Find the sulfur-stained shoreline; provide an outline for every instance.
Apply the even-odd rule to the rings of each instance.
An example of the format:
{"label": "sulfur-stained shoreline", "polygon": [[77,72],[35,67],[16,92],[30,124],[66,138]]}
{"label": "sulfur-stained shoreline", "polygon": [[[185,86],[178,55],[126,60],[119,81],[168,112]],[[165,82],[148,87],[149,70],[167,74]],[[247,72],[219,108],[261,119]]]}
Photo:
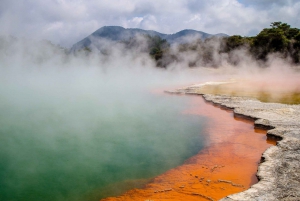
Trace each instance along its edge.
{"label": "sulfur-stained shoreline", "polygon": [[182,114],[189,115],[199,115],[205,117],[206,121],[205,126],[200,134],[206,136],[206,146],[196,154],[186,160],[179,166],[175,167],[152,179],[142,187],[132,189],[116,197],[108,197],[103,199],[103,201],[123,201],[158,200],[162,201],[166,200],[183,201],[218,200],[228,195],[240,192],[250,188],[250,186],[258,182],[256,175],[257,167],[260,161],[260,156],[267,148],[276,144],[276,140],[266,136],[267,130],[253,127],[253,120],[242,117],[233,117],[233,113],[231,109],[227,109],[206,101],[201,96],[190,96],[188,105],[186,109],[182,111]]}
{"label": "sulfur-stained shoreline", "polygon": [[274,136],[282,139],[276,145],[269,148],[263,153],[261,162],[258,168],[257,176],[260,181],[256,184],[252,185],[249,189],[239,193],[227,196],[220,200],[225,201],[269,201],[273,200],[288,201],[300,201],[300,115],[300,105],[291,105],[276,103],[264,103],[253,98],[233,96],[223,95],[213,95],[200,93],[198,89],[204,85],[200,85],[177,90],[170,93],[192,94],[203,95],[204,99],[214,103],[228,108],[233,109],[234,115],[241,115],[255,120],[254,125],[260,127],[264,127],[268,129],[267,135]]}

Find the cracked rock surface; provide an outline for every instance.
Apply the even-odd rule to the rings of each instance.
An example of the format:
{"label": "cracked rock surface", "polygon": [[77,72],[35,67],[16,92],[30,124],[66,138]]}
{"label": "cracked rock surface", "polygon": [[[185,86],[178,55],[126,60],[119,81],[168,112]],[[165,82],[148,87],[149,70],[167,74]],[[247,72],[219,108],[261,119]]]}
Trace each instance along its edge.
{"label": "cracked rock surface", "polygon": [[[262,154],[262,161],[259,165],[257,175],[259,179],[258,183],[251,186],[248,190],[225,197],[221,201],[274,201],[278,200],[283,201],[300,201],[300,105],[291,105],[276,103],[263,103],[253,98],[243,97],[236,97],[224,95],[216,95],[200,94],[208,101],[233,109],[235,115],[240,115],[255,119],[254,125],[271,129],[266,133],[269,135],[278,137],[283,139],[277,143],[277,145],[269,148]],[[197,94],[191,88],[176,90],[175,93]]]}

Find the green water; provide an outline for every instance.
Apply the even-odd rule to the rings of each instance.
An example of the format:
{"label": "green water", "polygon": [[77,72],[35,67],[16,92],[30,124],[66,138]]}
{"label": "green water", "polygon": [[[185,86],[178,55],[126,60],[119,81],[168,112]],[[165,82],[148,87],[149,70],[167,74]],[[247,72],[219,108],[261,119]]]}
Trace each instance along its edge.
{"label": "green water", "polygon": [[167,170],[183,163],[186,159],[195,154],[203,147],[205,140],[201,133],[205,122],[204,117],[183,114],[182,112],[189,107],[189,97],[179,96],[158,95],[150,93],[148,88],[131,89],[133,84],[127,87],[122,84],[113,85],[109,83],[76,79],[70,82],[52,82],[52,78],[48,80],[44,77],[40,80],[34,81],[30,78],[1,81],[0,96],[0,201],[67,201],[71,200],[80,201],[98,200],[107,196],[116,195],[126,189],[129,183],[134,186]]}

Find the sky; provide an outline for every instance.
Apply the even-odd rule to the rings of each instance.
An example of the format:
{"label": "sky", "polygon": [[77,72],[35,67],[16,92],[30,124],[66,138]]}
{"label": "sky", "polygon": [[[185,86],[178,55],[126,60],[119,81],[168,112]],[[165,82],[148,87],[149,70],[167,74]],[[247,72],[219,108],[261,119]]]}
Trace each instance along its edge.
{"label": "sky", "polygon": [[224,33],[231,35],[253,36],[259,33],[260,30],[269,26],[271,22],[279,21],[287,23],[294,27],[300,28],[300,0],[188,0],[80,0],[0,0],[0,35],[12,35],[18,37],[31,38],[39,40],[45,39],[65,47],[69,47],[103,26],[109,26],[113,25],[122,26],[126,28],[139,28],[156,31],[169,34],[177,32],[184,29],[192,29],[206,32],[211,34]]}

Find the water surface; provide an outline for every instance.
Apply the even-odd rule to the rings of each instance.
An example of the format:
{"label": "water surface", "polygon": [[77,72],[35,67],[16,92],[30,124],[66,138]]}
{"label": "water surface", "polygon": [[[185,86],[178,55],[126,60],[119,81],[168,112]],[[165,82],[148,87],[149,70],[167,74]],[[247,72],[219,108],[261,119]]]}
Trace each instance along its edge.
{"label": "water surface", "polygon": [[182,113],[189,105],[189,97],[181,96],[176,97],[150,93],[149,87],[137,87],[132,83],[125,84],[130,78],[122,82],[94,77],[90,79],[82,79],[82,75],[66,79],[38,75],[40,77],[26,76],[19,76],[1,81],[0,90],[1,97],[0,104],[0,200],[11,201],[30,201],[41,200],[45,201],[96,200],[105,197],[119,194],[126,190],[126,186],[142,184],[153,177],[181,164],[187,159],[198,152],[203,146],[205,140],[202,133],[206,119],[202,116]]}

